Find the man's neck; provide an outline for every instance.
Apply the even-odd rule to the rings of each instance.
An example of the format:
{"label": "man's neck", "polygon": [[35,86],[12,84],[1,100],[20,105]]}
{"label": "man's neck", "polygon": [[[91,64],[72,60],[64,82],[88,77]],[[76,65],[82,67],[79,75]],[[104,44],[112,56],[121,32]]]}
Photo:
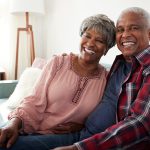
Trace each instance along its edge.
{"label": "man's neck", "polygon": [[131,63],[132,61],[131,57],[128,57],[124,56],[124,57],[126,61],[126,62]]}

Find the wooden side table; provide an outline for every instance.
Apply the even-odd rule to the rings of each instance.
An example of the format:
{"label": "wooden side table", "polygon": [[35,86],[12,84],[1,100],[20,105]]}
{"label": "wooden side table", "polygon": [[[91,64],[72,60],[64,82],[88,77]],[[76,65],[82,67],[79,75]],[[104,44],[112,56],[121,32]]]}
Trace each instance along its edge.
{"label": "wooden side table", "polygon": [[6,79],[6,75],[5,71],[1,66],[0,69],[0,80],[5,80]]}

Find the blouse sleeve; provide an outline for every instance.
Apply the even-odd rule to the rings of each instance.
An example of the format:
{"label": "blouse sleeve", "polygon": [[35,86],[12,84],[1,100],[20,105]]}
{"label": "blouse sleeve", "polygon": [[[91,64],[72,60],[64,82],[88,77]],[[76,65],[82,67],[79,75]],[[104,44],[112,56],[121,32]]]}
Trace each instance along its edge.
{"label": "blouse sleeve", "polygon": [[10,113],[8,118],[10,119],[16,117],[20,118],[22,121],[23,128],[24,132],[31,133],[33,133],[37,131],[41,122],[43,118],[44,111],[47,105],[47,90],[50,83],[55,75],[56,72],[58,68],[58,64],[57,59],[58,61],[58,56],[55,56],[49,61],[48,62],[43,69],[41,74],[38,80],[35,85],[33,92],[30,96],[26,97],[17,109],[16,109]]}

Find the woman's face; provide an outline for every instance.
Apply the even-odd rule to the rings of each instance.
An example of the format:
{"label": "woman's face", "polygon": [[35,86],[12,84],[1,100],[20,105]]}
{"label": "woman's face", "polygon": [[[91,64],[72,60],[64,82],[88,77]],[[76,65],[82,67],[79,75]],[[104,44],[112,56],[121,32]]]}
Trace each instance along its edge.
{"label": "woman's face", "polygon": [[105,40],[103,38],[102,34],[101,34],[97,32],[93,29],[88,29],[90,30],[85,31],[82,36],[81,39],[80,46],[81,58],[85,60],[84,61],[92,63],[98,63],[102,55],[105,53],[107,45],[106,44]]}

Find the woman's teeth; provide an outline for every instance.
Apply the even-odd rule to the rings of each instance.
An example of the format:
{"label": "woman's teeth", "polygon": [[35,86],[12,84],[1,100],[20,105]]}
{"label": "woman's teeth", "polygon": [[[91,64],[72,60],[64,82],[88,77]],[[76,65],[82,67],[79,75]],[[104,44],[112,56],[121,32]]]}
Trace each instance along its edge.
{"label": "woman's teeth", "polygon": [[86,52],[90,54],[95,54],[95,52],[91,50],[87,49],[85,49]]}

